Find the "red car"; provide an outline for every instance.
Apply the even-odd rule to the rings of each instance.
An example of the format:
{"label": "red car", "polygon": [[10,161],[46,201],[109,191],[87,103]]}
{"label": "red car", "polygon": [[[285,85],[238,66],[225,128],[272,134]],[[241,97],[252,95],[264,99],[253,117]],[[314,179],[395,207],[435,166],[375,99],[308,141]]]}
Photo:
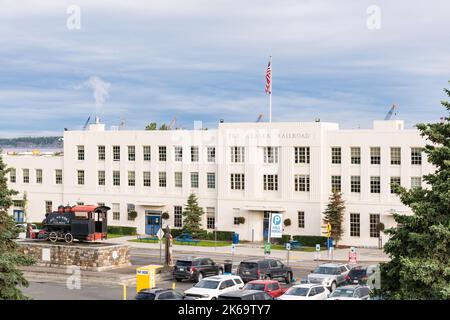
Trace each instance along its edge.
{"label": "red car", "polygon": [[249,282],[244,286],[243,290],[255,290],[264,291],[274,298],[278,297],[285,293],[285,291],[289,288],[283,288],[281,287],[279,282],[274,280],[254,280]]}

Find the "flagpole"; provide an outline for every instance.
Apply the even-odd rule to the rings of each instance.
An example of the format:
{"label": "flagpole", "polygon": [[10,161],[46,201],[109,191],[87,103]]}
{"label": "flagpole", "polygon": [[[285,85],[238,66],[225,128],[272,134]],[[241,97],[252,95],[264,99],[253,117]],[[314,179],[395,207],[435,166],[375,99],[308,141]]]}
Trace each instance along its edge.
{"label": "flagpole", "polygon": [[269,100],[269,121],[271,124],[272,120],[272,89],[273,73],[272,60],[272,56],[270,56],[271,75],[270,83]]}

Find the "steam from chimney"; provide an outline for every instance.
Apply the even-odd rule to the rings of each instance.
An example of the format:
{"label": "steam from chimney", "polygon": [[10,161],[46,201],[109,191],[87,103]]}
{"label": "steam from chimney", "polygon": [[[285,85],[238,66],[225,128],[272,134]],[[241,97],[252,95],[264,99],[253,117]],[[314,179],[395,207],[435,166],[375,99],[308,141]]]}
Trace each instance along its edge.
{"label": "steam from chimney", "polygon": [[89,87],[93,90],[93,94],[95,101],[95,103],[97,110],[104,104],[106,100],[109,96],[109,92],[108,92],[111,85],[110,83],[104,81],[99,77],[95,76],[91,76],[88,81],[88,83]]}

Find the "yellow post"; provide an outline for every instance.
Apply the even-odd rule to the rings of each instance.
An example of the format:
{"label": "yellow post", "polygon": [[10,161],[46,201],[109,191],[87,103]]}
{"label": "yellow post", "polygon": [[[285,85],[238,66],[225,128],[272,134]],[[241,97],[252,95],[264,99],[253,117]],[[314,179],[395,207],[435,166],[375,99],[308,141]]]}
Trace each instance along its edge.
{"label": "yellow post", "polygon": [[172,284],[172,289],[175,290],[176,288],[176,284],[174,281]]}
{"label": "yellow post", "polygon": [[127,300],[127,287],[125,283],[122,284],[123,288],[123,300]]}

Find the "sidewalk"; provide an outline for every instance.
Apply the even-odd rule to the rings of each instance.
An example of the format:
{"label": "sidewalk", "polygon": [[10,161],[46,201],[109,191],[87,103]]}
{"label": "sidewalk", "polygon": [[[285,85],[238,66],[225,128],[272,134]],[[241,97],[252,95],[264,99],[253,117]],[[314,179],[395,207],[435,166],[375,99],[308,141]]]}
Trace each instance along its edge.
{"label": "sidewalk", "polygon": [[[206,247],[191,245],[173,245],[172,249],[175,252],[185,252],[190,253],[194,252],[199,253],[213,253],[231,254],[231,246],[211,247]],[[358,262],[384,262],[389,261],[389,257],[380,249],[361,248],[356,249]],[[264,251],[261,245],[249,243],[243,243],[237,245],[234,252],[234,256],[252,257],[259,256],[264,257]],[[131,242],[127,240],[136,239],[136,236],[127,236],[105,240],[107,242],[121,244],[126,244],[130,246],[130,248],[151,249],[159,250],[160,246],[159,243]],[[316,252],[290,251],[290,259],[301,261],[314,261],[316,256]],[[348,260],[349,249],[334,249],[333,261],[347,262]],[[269,256],[281,259],[286,259],[286,250],[272,250],[271,255]],[[321,251],[319,261],[329,261],[327,251]]]}

